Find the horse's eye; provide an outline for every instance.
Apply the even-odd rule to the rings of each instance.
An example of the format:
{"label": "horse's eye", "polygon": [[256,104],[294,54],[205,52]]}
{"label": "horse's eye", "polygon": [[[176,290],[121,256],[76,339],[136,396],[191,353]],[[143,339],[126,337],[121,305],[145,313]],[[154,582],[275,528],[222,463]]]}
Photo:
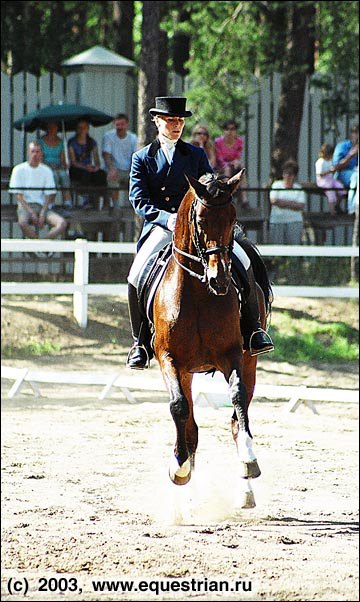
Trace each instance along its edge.
{"label": "horse's eye", "polygon": [[199,224],[203,226],[207,224],[207,220],[204,218],[199,218],[198,221]]}

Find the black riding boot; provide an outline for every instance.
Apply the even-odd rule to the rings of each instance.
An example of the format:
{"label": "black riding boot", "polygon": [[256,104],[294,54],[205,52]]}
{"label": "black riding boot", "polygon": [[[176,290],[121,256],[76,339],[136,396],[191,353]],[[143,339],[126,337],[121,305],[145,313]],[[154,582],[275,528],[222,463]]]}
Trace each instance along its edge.
{"label": "black riding boot", "polygon": [[127,362],[127,366],[133,369],[141,370],[149,367],[149,355],[144,344],[144,331],[147,326],[143,317],[140,312],[136,288],[129,283],[128,286],[128,304],[132,335],[134,340],[134,343],[128,354]]}
{"label": "black riding boot", "polygon": [[242,306],[241,324],[243,337],[244,337],[244,348],[250,350],[250,354],[254,356],[272,351],[274,347],[273,343],[269,335],[262,329],[260,321],[260,316],[256,288],[257,287],[252,268],[250,265],[247,274],[249,279],[250,291],[249,295],[246,301]]}

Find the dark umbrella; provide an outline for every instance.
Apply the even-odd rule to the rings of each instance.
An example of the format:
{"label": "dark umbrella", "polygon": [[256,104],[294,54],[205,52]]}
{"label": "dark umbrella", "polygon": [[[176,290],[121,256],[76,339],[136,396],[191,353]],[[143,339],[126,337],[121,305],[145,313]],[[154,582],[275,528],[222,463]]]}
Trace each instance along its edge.
{"label": "dark umbrella", "polygon": [[64,146],[66,161],[68,164],[67,147],[65,140],[65,131],[73,131],[77,128],[77,123],[80,118],[85,119],[93,126],[100,126],[105,125],[112,121],[113,117],[99,110],[83,105],[60,103],[56,105],[51,105],[37,110],[28,114],[14,122],[14,127],[19,130],[30,132],[40,129],[46,131],[47,127],[47,122],[54,121],[61,123],[64,139]]}
{"label": "dark umbrella", "polygon": [[113,117],[103,112],[84,105],[68,104],[63,104],[51,105],[37,110],[28,114],[14,122],[14,127],[19,130],[24,130],[27,132],[32,132],[38,129],[46,130],[46,122],[51,121],[57,121],[63,123],[63,130],[68,131],[75,131],[79,118],[86,119],[93,127],[109,124]]}

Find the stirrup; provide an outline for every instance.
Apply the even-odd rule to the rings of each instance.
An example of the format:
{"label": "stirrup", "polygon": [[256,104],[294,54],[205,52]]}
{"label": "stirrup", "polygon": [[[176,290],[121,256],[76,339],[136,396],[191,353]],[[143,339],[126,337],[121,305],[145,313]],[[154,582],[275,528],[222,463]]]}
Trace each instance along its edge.
{"label": "stirrup", "polygon": [[[250,355],[252,356],[256,356],[258,355],[267,353],[274,350],[274,345],[270,336],[264,329],[260,328],[259,328],[253,332],[250,337],[249,342],[249,347]],[[263,333],[267,339],[267,346],[262,349],[253,349],[252,346],[252,340],[254,336],[255,335],[259,333]]]}
{"label": "stirrup", "polygon": [[146,363],[144,367],[138,368],[134,367],[131,369],[146,369],[150,368],[150,361],[149,354],[145,346],[136,342],[135,341],[133,345],[131,348],[128,353],[126,365],[130,368],[129,364],[130,356],[133,350],[137,348],[143,349],[146,355]]}

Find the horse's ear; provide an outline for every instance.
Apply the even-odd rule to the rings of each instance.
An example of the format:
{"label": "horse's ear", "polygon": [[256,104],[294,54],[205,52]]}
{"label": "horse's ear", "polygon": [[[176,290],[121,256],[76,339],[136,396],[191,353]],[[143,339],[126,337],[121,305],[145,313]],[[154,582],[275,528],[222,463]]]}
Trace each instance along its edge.
{"label": "horse's ear", "polygon": [[241,181],[242,178],[246,171],[243,167],[243,169],[228,180],[227,184],[230,188],[231,190],[231,194],[232,194],[239,188]]}
{"label": "horse's ear", "polygon": [[208,199],[210,195],[206,187],[195,178],[193,176],[189,175],[189,176],[185,174],[185,176],[188,181],[190,186],[193,187],[198,197],[204,199]]}

